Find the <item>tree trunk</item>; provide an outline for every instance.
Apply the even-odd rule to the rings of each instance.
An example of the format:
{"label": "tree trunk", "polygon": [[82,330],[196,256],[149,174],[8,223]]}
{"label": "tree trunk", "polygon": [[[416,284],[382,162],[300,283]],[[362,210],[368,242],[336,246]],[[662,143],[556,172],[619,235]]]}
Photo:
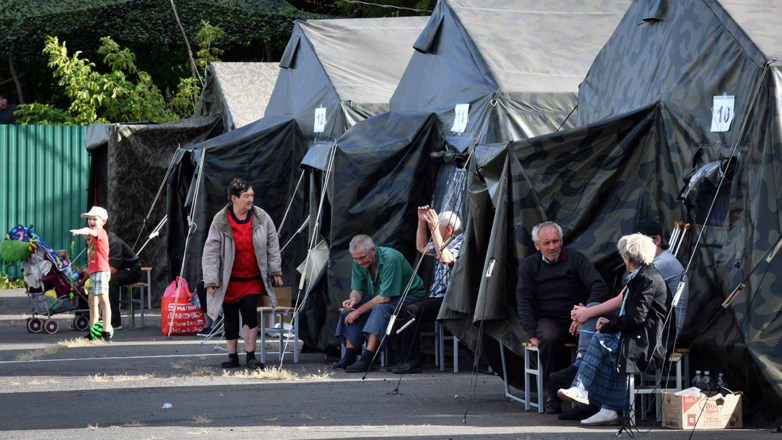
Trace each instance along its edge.
{"label": "tree trunk", "polygon": [[18,97],[18,104],[25,104],[25,101],[21,84],[14,65],[13,58],[13,54],[9,54],[8,60],[13,80],[16,86]]}
{"label": "tree trunk", "polygon": [[264,38],[264,43],[266,55],[266,62],[272,62],[274,59],[274,53],[273,46],[270,39],[266,38],[265,40]]}

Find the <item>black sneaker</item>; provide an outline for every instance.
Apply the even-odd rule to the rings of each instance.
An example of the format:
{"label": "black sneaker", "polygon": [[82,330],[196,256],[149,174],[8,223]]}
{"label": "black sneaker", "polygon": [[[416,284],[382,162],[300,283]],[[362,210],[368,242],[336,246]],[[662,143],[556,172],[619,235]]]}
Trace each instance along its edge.
{"label": "black sneaker", "polygon": [[370,366],[366,364],[360,358],[351,365],[345,368],[345,373],[363,373],[369,371],[375,371],[375,366]]}
{"label": "black sneaker", "polygon": [[545,414],[560,414],[562,411],[561,406],[562,400],[555,396],[547,392],[547,397],[545,405]]}
{"label": "black sneaker", "polygon": [[398,366],[395,367],[390,370],[392,373],[399,374],[409,374],[422,373],[423,369],[421,363],[418,361],[407,361]]}

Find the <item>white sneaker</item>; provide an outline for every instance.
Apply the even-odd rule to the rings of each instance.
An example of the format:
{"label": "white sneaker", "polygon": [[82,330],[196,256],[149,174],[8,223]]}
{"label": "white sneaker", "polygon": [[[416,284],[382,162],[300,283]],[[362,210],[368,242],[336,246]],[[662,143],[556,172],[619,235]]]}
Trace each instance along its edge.
{"label": "white sneaker", "polygon": [[116,331],[117,330],[123,330],[123,326],[121,325],[119,326],[115,326],[112,328]]}
{"label": "white sneaker", "polygon": [[581,426],[607,426],[618,425],[620,422],[617,412],[612,410],[602,409],[599,412],[588,418],[581,421]]}
{"label": "white sneaker", "polygon": [[572,387],[568,389],[559,389],[557,394],[559,398],[568,401],[573,402],[584,405],[589,405],[589,401],[587,396],[580,388],[576,387]]}

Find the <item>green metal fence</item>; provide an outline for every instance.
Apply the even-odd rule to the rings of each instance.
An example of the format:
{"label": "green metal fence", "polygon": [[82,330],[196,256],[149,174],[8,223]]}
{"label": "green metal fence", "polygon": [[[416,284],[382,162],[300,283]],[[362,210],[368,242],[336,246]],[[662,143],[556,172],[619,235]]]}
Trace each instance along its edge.
{"label": "green metal fence", "polygon": [[[82,237],[72,237],[67,231],[85,224],[79,215],[86,210],[89,175],[89,155],[85,148],[86,126],[44,126],[0,125],[0,231],[3,237],[16,224],[34,225],[33,230],[54,249],[70,249],[73,240],[77,254],[85,247]],[[5,272],[12,278],[22,277],[18,267],[6,267]],[[77,264],[85,264],[86,259],[82,256]]]}

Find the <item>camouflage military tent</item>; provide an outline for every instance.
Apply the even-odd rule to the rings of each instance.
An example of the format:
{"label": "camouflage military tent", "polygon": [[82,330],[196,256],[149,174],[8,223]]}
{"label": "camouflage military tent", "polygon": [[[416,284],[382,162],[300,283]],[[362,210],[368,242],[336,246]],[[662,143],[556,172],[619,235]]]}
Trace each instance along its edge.
{"label": "camouflage military tent", "polygon": [[[168,255],[174,273],[179,274],[186,242],[187,222],[192,203],[196,203],[193,219],[194,227],[186,252],[184,276],[192,287],[202,278],[201,267],[201,255],[211,222],[215,214],[228,203],[226,196],[228,186],[235,177],[243,178],[252,184],[255,195],[256,204],[266,211],[277,226],[282,246],[298,225],[292,226],[288,220],[280,227],[281,222],[295,189],[299,175],[296,169],[304,156],[306,143],[294,119],[289,116],[269,116],[206,141],[178,150],[178,164],[168,182],[167,210],[169,218]],[[290,256],[296,254],[297,249],[292,245],[283,252],[283,272],[287,285],[291,285],[297,262]],[[302,218],[305,204],[301,201],[291,204],[291,217]],[[195,185],[202,151],[205,152],[200,187]]]}
{"label": "camouflage military tent", "polygon": [[225,133],[263,118],[270,97],[275,85],[280,69],[277,63],[214,62],[209,64],[206,70],[205,86],[198,104],[195,114],[201,116],[213,114],[221,114]]}
{"label": "camouflage military tent", "polygon": [[[527,338],[516,317],[515,289],[520,261],[534,251],[529,229],[547,218],[563,225],[565,245],[584,252],[612,283],[616,259],[615,244],[640,218],[656,219],[670,232],[674,221],[683,220],[694,226],[678,257],[687,265],[691,255],[689,312],[678,346],[692,347],[691,364],[696,368],[725,373],[731,388],[744,391],[748,397],[746,415],[777,421],[782,413],[782,354],[779,350],[782,260],[765,261],[780,238],[782,175],[782,123],[779,118],[782,102],[782,37],[778,36],[782,5],[758,0],[701,0],[685,2],[663,0],[652,2],[634,1],[579,88],[579,128],[504,145],[478,146],[478,162],[471,170],[469,189],[473,216],[448,301],[446,318],[470,316],[469,327],[459,320],[445,325],[461,336],[475,335],[473,323],[485,326],[487,352],[499,340],[512,351],[519,352],[518,342]],[[742,281],[746,286],[727,309],[720,305]],[[498,261],[494,275],[487,281],[482,275],[492,260]]]}
{"label": "camouflage military tent", "polygon": [[[416,254],[414,237],[417,225],[417,206],[431,202],[435,184],[430,153],[440,150],[443,144],[434,113],[406,111],[384,113],[357,124],[326,149],[334,151],[326,198],[320,223],[320,236],[329,246],[329,263],[320,276],[322,283],[313,290],[303,307],[300,333],[306,344],[323,349],[334,344],[334,334],[340,307],[350,290],[351,258],[348,252],[349,242],[359,232],[376,238],[378,244],[400,250],[412,264]],[[304,159],[303,166],[328,171],[313,149]],[[313,202],[311,218],[317,215],[319,205]]]}
{"label": "camouflage military tent", "polygon": [[[205,116],[161,124],[141,123],[94,124],[88,127],[86,146],[91,155],[91,165],[87,208],[97,204],[108,209],[109,221],[106,226],[137,251],[165,214],[165,203],[156,204],[146,224],[145,219],[151,207],[175,152],[179,148],[206,140],[221,132],[220,116]],[[152,299],[157,302],[170,280],[168,263],[166,257],[166,227],[158,237],[152,240],[140,255],[144,264],[152,267]]]}
{"label": "camouflage military tent", "polygon": [[[491,142],[527,138],[575,125],[576,116],[569,116],[576,106],[578,85],[624,12],[630,0],[591,1],[495,1],[487,8],[486,3],[475,0],[444,0],[439,3],[414,45],[416,49],[390,102],[390,109],[398,115],[370,119],[357,124],[344,135],[356,143],[359,136],[377,136],[389,121],[401,121],[405,112],[436,113],[436,128],[445,142],[433,150],[442,154],[424,169],[439,189],[432,193],[415,191],[408,194],[406,204],[429,204],[434,200],[445,201],[454,188],[444,184],[453,180],[455,166],[462,166],[472,146],[480,139]],[[364,230],[383,245],[398,244],[412,263],[416,253],[410,247],[414,239],[415,216],[377,218],[384,226],[356,223],[347,215],[331,213],[332,218],[357,227],[345,229],[346,237],[325,234],[326,240],[350,240],[351,231]],[[344,299],[346,283],[350,276],[345,249],[333,248],[325,292],[313,293],[319,306],[328,301],[328,312],[327,335],[320,335],[319,347],[337,342],[332,333],[340,298]],[[328,145],[309,151],[308,158],[324,167],[328,149]],[[455,107],[460,104],[470,104],[462,127],[455,127]],[[334,168],[335,179],[347,179],[346,169]],[[361,181],[360,168],[353,168],[349,179]],[[367,146],[373,145],[371,137],[360,141]],[[416,121],[410,121],[402,126],[419,127]],[[419,273],[426,278],[429,274],[425,266]],[[334,203],[334,193],[329,193],[329,202]],[[450,206],[465,207],[464,202]],[[458,198],[464,192],[458,191],[454,197]],[[413,131],[404,137],[416,135]]]}
{"label": "camouflage military tent", "polygon": [[[416,50],[390,102],[391,110],[423,110],[436,112],[441,125],[451,144],[461,151],[466,150],[471,141],[500,142],[522,139],[556,131],[560,126],[571,127],[576,123],[575,115],[569,116],[576,106],[578,88],[594,58],[611,34],[629,4],[630,0],[559,0],[543,2],[532,0],[500,0],[491,2],[490,7],[482,0],[444,0],[439,2],[426,27],[415,42]],[[470,105],[460,127],[456,123],[456,107],[460,104]]]}
{"label": "camouflage military tent", "polygon": [[[280,73],[265,114],[295,116],[303,132],[312,138],[333,141],[358,121],[388,110],[388,102],[413,52],[411,45],[426,23],[426,17],[400,17],[394,18],[343,19],[296,21],[293,33],[280,62]],[[315,128],[316,115],[322,117],[321,127]]]}

